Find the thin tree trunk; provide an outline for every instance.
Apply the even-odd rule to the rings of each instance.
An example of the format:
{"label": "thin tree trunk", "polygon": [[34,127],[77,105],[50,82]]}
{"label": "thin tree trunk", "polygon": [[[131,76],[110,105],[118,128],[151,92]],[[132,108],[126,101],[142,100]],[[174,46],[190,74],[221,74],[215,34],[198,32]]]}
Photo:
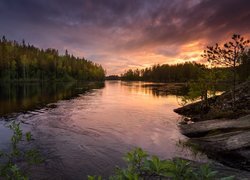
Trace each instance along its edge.
{"label": "thin tree trunk", "polygon": [[237,56],[236,53],[236,49],[234,49],[234,53],[233,66],[233,110],[235,110],[235,103],[236,99],[235,95],[236,83],[236,62],[237,58],[236,60]]}

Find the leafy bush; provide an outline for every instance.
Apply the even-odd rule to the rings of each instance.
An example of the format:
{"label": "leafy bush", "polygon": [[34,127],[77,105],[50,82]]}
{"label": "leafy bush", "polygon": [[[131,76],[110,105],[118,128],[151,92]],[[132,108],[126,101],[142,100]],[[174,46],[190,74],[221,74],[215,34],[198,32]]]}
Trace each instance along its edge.
{"label": "leafy bush", "polygon": [[[202,165],[198,168],[192,167],[188,161],[181,159],[177,158],[173,160],[161,160],[156,156],[150,156],[144,151],[140,148],[137,148],[127,153],[124,159],[127,163],[127,168],[117,168],[115,175],[109,177],[110,180],[132,180],[155,179],[162,179],[185,180],[211,180],[216,179],[217,171],[213,171],[208,164]],[[88,180],[102,180],[102,176],[88,176]],[[235,178],[231,176],[229,177],[221,178],[224,180],[230,180]]]}
{"label": "leafy bush", "polygon": [[28,132],[24,134],[21,129],[19,123],[17,123],[13,122],[9,127],[13,131],[13,135],[11,138],[11,150],[7,153],[3,151],[0,151],[0,177],[4,177],[2,178],[7,179],[14,180],[12,179],[19,180],[24,180],[28,179],[28,178],[18,165],[18,162],[24,162],[29,165],[32,165],[40,163],[43,161],[39,153],[36,149],[29,149],[24,151],[19,148],[19,145],[21,141],[31,142],[32,138],[32,133]]}

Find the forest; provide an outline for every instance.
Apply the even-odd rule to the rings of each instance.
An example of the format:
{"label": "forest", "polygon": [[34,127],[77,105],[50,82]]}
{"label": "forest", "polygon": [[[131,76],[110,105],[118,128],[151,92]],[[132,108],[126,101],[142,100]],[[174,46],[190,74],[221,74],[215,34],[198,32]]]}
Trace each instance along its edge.
{"label": "forest", "polygon": [[69,54],[66,49],[64,56],[59,54],[58,50],[52,49],[41,49],[27,43],[23,40],[21,44],[16,41],[7,40],[4,35],[0,40],[0,82],[17,81],[71,81],[75,80],[84,81],[100,81],[104,80],[105,76],[105,71],[101,65],[92,62],[84,58],[79,58]]}
{"label": "forest", "polygon": [[[185,62],[185,63],[170,65],[166,64],[160,65],[155,65],[151,67],[139,70],[140,69],[136,69],[134,70],[130,69],[121,74],[121,79],[124,80],[134,81],[141,80],[145,81],[164,82],[187,82],[191,80],[198,80],[202,75],[207,74],[208,74],[208,72],[212,70],[217,72],[216,74],[221,76],[222,75],[227,78],[223,80],[225,81],[229,81],[231,79],[233,68],[229,67],[213,67],[212,69],[207,67],[203,64],[200,64],[195,62]],[[250,75],[250,51],[249,49],[242,57],[239,66],[237,66],[237,79],[240,81],[245,81]]]}

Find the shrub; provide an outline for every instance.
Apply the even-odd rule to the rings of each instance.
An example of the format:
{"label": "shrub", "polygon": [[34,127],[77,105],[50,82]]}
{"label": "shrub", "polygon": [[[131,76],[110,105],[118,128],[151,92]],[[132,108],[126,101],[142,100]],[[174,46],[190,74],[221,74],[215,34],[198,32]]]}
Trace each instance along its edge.
{"label": "shrub", "polygon": [[19,147],[20,142],[23,141],[30,142],[32,139],[32,133],[28,132],[24,134],[20,127],[19,123],[14,122],[8,127],[13,131],[13,135],[11,138],[11,148],[10,152],[7,153],[3,151],[0,151],[0,177],[2,177],[5,179],[25,180],[28,179],[27,175],[24,173],[18,165],[18,162],[24,162],[29,165],[32,165],[40,163],[43,161],[39,153],[36,149],[21,150]]}
{"label": "shrub", "polygon": [[[210,180],[215,179],[217,175],[217,171],[213,171],[207,164],[203,165],[202,164],[199,168],[195,168],[191,166],[189,161],[178,158],[171,160],[161,160],[156,156],[150,156],[144,151],[140,148],[136,148],[130,152],[128,152],[124,158],[127,164],[127,168],[117,168],[115,175],[109,177],[110,180],[132,180],[155,179],[162,179],[185,180]],[[88,180],[100,180],[103,178],[100,176],[88,176]],[[235,178],[231,176],[229,177],[221,178],[224,180],[230,180]]]}

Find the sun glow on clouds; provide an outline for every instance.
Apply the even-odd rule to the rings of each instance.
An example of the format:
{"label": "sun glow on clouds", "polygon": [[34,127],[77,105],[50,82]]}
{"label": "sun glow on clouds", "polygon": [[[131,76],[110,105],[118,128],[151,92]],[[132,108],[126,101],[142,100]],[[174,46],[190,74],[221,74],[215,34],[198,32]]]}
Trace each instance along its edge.
{"label": "sun glow on clouds", "polygon": [[157,0],[153,1],[149,0],[122,0],[118,1],[114,0],[56,0],[52,1],[48,0],[26,0],[20,1],[0,0],[0,24],[2,25],[0,29],[0,36],[5,34],[8,39],[21,41],[23,39],[30,43],[41,48],[58,48],[60,53],[64,53],[66,49],[71,53],[77,56],[82,57],[100,64],[107,70],[107,75],[123,73],[125,69],[145,68],[157,64],[172,64],[192,61],[203,62],[201,54],[207,45],[212,45],[216,42],[222,42],[229,38],[234,33],[238,33],[246,37],[250,37],[249,31],[250,25],[249,0],[223,0],[219,1],[209,0],[204,1],[200,0]]}
{"label": "sun glow on clouds", "polygon": [[[172,64],[181,63],[189,61],[195,61],[199,62],[202,60],[201,57],[201,53],[202,53],[205,46],[205,45],[204,41],[196,41],[180,46],[179,48],[175,47],[171,48],[171,46],[167,47],[154,48],[152,49],[150,48],[141,50],[126,52],[115,55],[111,59],[109,58],[113,55],[106,55],[103,60],[104,62],[104,67],[109,67],[112,73],[117,74],[123,73],[125,70],[130,69],[140,69],[153,66],[153,65],[158,64]],[[121,56],[120,59],[115,58],[118,56]],[[113,69],[111,68],[114,67]]]}

